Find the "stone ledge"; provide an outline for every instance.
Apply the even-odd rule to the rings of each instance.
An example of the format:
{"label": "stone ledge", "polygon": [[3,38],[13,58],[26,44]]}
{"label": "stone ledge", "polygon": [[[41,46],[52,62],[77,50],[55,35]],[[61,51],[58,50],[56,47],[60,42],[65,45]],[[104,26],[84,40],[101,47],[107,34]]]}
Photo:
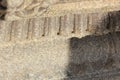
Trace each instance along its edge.
{"label": "stone ledge", "polygon": [[72,35],[76,36],[77,35],[81,37],[83,37],[87,35],[101,35],[105,34],[109,32],[116,31],[120,31],[120,12],[118,11],[114,12],[104,13],[91,13],[83,14],[85,13],[79,14],[68,14],[64,16],[56,17],[51,17],[35,18],[19,20],[11,21],[0,21],[0,34],[0,43],[13,41],[17,41],[32,40],[37,39],[39,40],[45,37],[55,37],[60,36],[60,37],[64,36],[68,36]]}

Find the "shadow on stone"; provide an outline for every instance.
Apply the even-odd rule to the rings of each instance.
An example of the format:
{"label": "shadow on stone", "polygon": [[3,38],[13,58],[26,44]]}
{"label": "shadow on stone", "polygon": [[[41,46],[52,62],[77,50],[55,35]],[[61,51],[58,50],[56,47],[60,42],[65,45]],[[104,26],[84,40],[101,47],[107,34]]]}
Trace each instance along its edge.
{"label": "shadow on stone", "polygon": [[[66,72],[67,77],[63,80],[110,80],[110,77],[112,80],[116,80],[111,78],[113,78],[113,76],[118,75],[120,76],[120,31],[120,11],[115,11],[117,12],[112,12],[108,13],[108,15],[97,24],[101,26],[100,31],[101,29],[100,33],[101,32],[106,30],[110,32],[107,34],[97,36],[93,35],[88,36],[81,38],[74,37],[70,39],[69,52],[69,63]],[[97,33],[97,30],[96,31]],[[106,78],[107,77],[109,78]]]}
{"label": "shadow on stone", "polygon": [[[116,31],[120,31],[120,11],[116,11],[112,12],[109,12],[107,17],[106,17],[101,21],[103,22],[99,24],[105,23],[104,26],[105,27],[107,27],[105,28],[111,31],[109,32],[113,31],[111,32]],[[103,26],[102,24],[101,26]]]}
{"label": "shadow on stone", "polygon": [[5,20],[5,16],[7,11],[7,5],[8,7],[7,0],[0,0],[0,20]]}
{"label": "shadow on stone", "polygon": [[[80,39],[76,37],[71,38],[70,41],[70,48],[69,59],[69,63],[66,71],[67,77],[67,78],[63,80],[90,80],[96,78],[100,78],[100,79],[100,80],[106,80],[101,78],[105,77],[107,76],[111,76],[109,77],[120,74],[120,32],[116,32],[114,35],[114,33],[110,33],[105,35],[99,36],[87,36],[83,38]],[[117,36],[114,36],[115,35]]]}

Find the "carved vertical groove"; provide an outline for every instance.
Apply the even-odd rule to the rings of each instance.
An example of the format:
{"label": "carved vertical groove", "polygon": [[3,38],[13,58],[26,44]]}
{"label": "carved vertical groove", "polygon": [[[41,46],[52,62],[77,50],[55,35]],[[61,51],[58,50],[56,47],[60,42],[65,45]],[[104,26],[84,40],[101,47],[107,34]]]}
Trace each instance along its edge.
{"label": "carved vertical groove", "polygon": [[58,32],[59,34],[59,26],[60,28],[59,24],[60,25],[59,21],[59,17],[55,17],[51,18],[51,19],[49,27],[50,25],[50,36],[52,36],[52,37],[57,35]]}
{"label": "carved vertical groove", "polygon": [[46,16],[44,23],[44,36],[48,36],[49,34],[50,26],[49,28],[50,22],[50,18],[47,18]]}
{"label": "carved vertical groove", "polygon": [[88,14],[81,14],[80,25],[81,23],[81,34],[82,36],[90,34],[87,32],[89,31],[85,31],[88,29]]}
{"label": "carved vertical groove", "polygon": [[74,33],[77,34],[81,34],[81,23],[80,25],[81,21],[81,19],[80,21],[81,15],[79,14],[75,14],[74,17]]}
{"label": "carved vertical groove", "polygon": [[28,28],[27,39],[32,39],[33,28],[34,24],[34,20],[32,19],[30,19],[28,25],[29,23]]}

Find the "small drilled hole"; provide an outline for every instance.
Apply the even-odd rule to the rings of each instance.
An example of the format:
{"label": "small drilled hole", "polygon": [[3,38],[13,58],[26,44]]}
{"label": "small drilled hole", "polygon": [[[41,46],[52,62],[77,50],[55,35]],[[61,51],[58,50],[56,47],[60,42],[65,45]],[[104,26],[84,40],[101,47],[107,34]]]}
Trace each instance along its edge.
{"label": "small drilled hole", "polygon": [[46,35],[43,34],[42,36],[44,37]]}
{"label": "small drilled hole", "polygon": [[75,33],[75,31],[70,32],[73,33]]}
{"label": "small drilled hole", "polygon": [[57,34],[58,35],[60,35],[59,31]]}

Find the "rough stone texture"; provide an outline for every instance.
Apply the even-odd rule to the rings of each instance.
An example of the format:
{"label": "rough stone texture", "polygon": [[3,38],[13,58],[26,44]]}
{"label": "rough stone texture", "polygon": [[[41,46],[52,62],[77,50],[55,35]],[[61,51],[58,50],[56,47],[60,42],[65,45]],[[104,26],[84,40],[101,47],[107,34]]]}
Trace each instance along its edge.
{"label": "rough stone texture", "polygon": [[19,41],[30,40],[39,39],[39,40],[44,37],[50,37],[63,36],[67,36],[71,35],[76,36],[83,37],[87,35],[98,35],[107,34],[108,32],[119,31],[120,31],[120,12],[118,11],[114,11],[116,12],[102,13],[98,13],[74,14],[70,14],[58,17],[49,17],[37,18],[27,19],[11,21],[0,21],[1,25],[0,26],[0,43],[3,43],[13,41]]}
{"label": "rough stone texture", "polygon": [[114,0],[116,1],[112,0],[111,1],[105,0],[84,0],[86,1],[80,0],[72,0],[74,1],[69,0],[65,1],[67,0],[16,0],[18,1],[10,0],[1,0],[1,18],[3,19],[4,16],[4,19],[9,20],[15,20],[22,19],[35,18],[39,16],[40,17],[45,17],[52,16],[50,17],[57,16],[62,16],[69,13],[87,13],[100,12],[104,12],[115,11],[119,10],[120,5],[119,3],[120,1],[118,0]]}
{"label": "rough stone texture", "polygon": [[120,12],[118,11],[120,6],[119,0],[110,0],[112,1],[104,0],[15,0],[0,0],[0,12],[1,14],[0,17],[4,20],[0,20],[0,80],[119,80],[120,78],[120,31]]}
{"label": "rough stone texture", "polygon": [[[108,78],[109,76],[113,78],[114,78],[115,75],[120,76],[120,58],[120,33],[118,32],[116,33],[115,33],[99,36],[87,36],[80,39],[76,37],[74,37],[70,39],[70,43],[69,48],[70,46],[69,62],[68,67],[66,71],[67,75],[69,78],[68,80],[89,80],[96,78],[95,80],[98,78],[101,80],[107,80],[107,76]],[[111,80],[110,77],[108,80]],[[106,79],[104,79],[105,77]],[[114,80],[116,80],[115,78]]]}
{"label": "rough stone texture", "polygon": [[48,37],[48,39],[44,39],[40,41],[25,42],[17,43],[13,43],[6,45],[2,45],[0,48],[0,79],[3,80],[38,80],[58,80],[64,78],[65,76],[64,70],[68,63],[68,46],[67,42],[69,41],[64,41],[66,40],[62,38],[50,40]]}
{"label": "rough stone texture", "polygon": [[109,34],[101,36],[88,36],[80,39],[78,38],[70,38],[73,36],[65,37],[47,38],[45,38],[39,41],[30,41],[15,43],[2,44],[0,47],[0,79],[3,80],[53,80],[80,80],[107,80],[119,80],[120,70],[119,56],[120,54],[120,33],[118,32],[114,38],[114,34]]}

